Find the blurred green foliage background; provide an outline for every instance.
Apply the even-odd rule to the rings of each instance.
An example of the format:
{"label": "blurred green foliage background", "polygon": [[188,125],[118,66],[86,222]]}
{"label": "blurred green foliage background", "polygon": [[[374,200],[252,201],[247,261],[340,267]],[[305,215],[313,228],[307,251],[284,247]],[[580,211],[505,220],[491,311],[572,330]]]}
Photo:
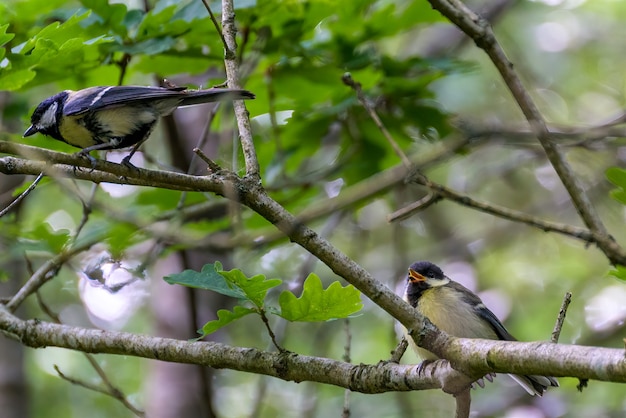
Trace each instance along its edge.
{"label": "blurred green foliage background", "polygon": [[[465,145],[423,168],[428,177],[472,197],[566,224],[582,226],[574,207],[490,61],[424,1],[235,0],[241,74],[244,86],[258,96],[248,103],[265,188],[294,214],[326,207],[358,186],[373,190],[381,184],[376,175],[401,163],[341,76],[349,71],[405,153],[426,158],[463,140]],[[423,258],[440,265],[449,276],[475,290],[519,340],[548,340],[565,291],[574,293],[560,342],[622,348],[626,290],[624,282],[608,274],[610,264],[597,249],[567,236],[549,233],[443,201],[403,221],[389,224],[387,215],[429,193],[421,187],[400,182],[312,217],[308,223],[391,288],[400,292],[407,265]],[[269,291],[270,300],[287,288],[298,295],[308,274],[314,271],[327,286],[338,278],[303,250],[276,236],[274,227],[249,210],[233,207],[217,196],[138,187],[104,185],[94,193],[92,212],[80,237],[103,235],[102,245],[68,264],[40,293],[45,305],[67,324],[189,338],[221,308],[232,309],[234,301],[163,284],[163,276],[217,261],[246,272],[283,280],[283,286]],[[105,0],[4,0],[0,5],[0,138],[72,153],[77,150],[45,137],[21,138],[34,105],[58,90],[121,84],[153,85],[165,78],[183,86],[208,87],[224,82],[222,43],[201,1],[109,2]],[[606,0],[486,1],[472,7],[490,18],[496,34],[550,125],[563,134],[562,146],[611,233],[623,246],[626,142],[619,123],[594,138],[589,131],[622,117],[626,93],[624,51],[626,3]],[[148,411],[148,416],[321,417],[341,415],[344,390],[312,383],[298,384],[226,370],[176,372],[155,362],[127,357],[96,356],[107,374],[135,405]],[[20,264],[16,274],[5,265],[28,258],[35,267],[55,253],[77,229],[93,185],[49,178],[9,217],[0,218],[4,290],[28,277],[26,266]],[[113,398],[62,381],[52,367],[56,364],[64,374],[97,383],[99,378],[79,353],[50,348],[23,351],[27,391],[19,394],[33,417],[133,416]],[[560,379],[561,386],[540,399],[530,398],[506,376],[473,393],[475,417],[617,417],[626,414],[622,385],[595,382],[578,394],[575,379]],[[374,363],[388,358],[399,339],[393,319],[366,299],[358,317],[323,323],[289,323],[278,317],[271,322],[284,347],[297,353],[342,359],[349,333],[351,362]],[[145,165],[202,174],[204,169],[190,157],[209,120],[207,107],[181,110],[162,124],[143,147]],[[452,417],[454,399],[437,391],[374,395],[350,394],[351,416],[376,417]],[[233,129],[233,113],[224,105],[211,126],[202,150],[221,165],[243,175],[243,161]],[[113,292],[85,277],[86,266],[103,257],[148,266],[145,276]],[[272,349],[259,317],[247,316],[209,336],[213,339],[233,345]],[[0,175],[4,198],[22,191],[31,181]],[[49,319],[33,298],[20,315]],[[408,352],[402,362],[419,361]],[[176,402],[188,396],[187,410]],[[209,4],[219,17],[220,3]],[[198,210],[192,217],[180,208]],[[612,169],[611,184],[604,173]]]}

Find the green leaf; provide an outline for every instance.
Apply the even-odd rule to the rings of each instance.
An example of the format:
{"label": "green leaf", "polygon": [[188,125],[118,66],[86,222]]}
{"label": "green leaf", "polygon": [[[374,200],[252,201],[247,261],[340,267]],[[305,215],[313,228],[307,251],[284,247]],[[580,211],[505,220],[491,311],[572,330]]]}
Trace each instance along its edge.
{"label": "green leaf", "polygon": [[[92,14],[88,19],[87,24],[96,24],[96,22],[102,25],[103,29],[109,30],[119,35],[126,36],[127,32],[127,26],[131,26],[133,19],[137,15],[141,18],[144,14],[139,10],[135,9],[127,12],[127,6],[121,3],[115,4],[111,4],[106,0],[80,0],[84,7],[91,10]],[[129,20],[128,15],[132,16]]]}
{"label": "green leaf", "polygon": [[626,205],[626,190],[620,189],[614,189],[609,193],[611,197],[621,203]]}
{"label": "green leaf", "polygon": [[6,74],[0,74],[0,90],[5,90],[12,91],[17,90],[21,87],[35,78],[36,72],[29,69],[24,69],[11,72],[7,72]]}
{"label": "green leaf", "polygon": [[626,170],[615,167],[611,167],[606,170],[606,176],[609,181],[615,185],[621,188],[626,189]]}
{"label": "green leaf", "polygon": [[247,308],[240,306],[235,306],[232,312],[224,309],[218,310],[217,314],[218,318],[217,320],[210,321],[205,324],[198,332],[205,336],[214,332],[232,322],[240,318],[252,313],[256,312],[256,310],[252,308]]}
{"label": "green leaf", "polygon": [[281,284],[283,282],[278,279],[271,279],[267,280],[264,275],[258,275],[248,278],[238,269],[234,269],[230,271],[223,271],[220,262],[213,264],[208,264],[203,267],[201,272],[197,272],[192,270],[186,270],[181,273],[169,275],[163,278],[170,284],[179,284],[190,287],[214,291],[237,299],[246,300],[252,303],[258,308],[263,308],[266,295],[268,290]]}
{"label": "green leaf", "polygon": [[624,282],[626,282],[626,266],[618,265],[616,265],[614,270],[610,270],[609,273],[611,275]]}
{"label": "green leaf", "polygon": [[[238,299],[249,299],[239,286],[235,286],[216,271],[216,267],[212,264],[208,264],[203,267],[201,272],[190,270],[186,270],[180,273],[172,274],[164,277],[165,281],[170,284],[178,284],[189,287],[214,291],[221,294]],[[218,265],[219,269],[221,269],[221,265]]]}
{"label": "green leaf", "polygon": [[0,46],[3,46],[15,37],[15,34],[11,33],[6,33],[7,28],[8,30],[9,24],[5,24],[0,26]]}
{"label": "green leaf", "polygon": [[123,45],[116,47],[117,50],[131,54],[138,54],[142,53],[148,55],[155,55],[167,51],[173,47],[177,42],[175,38],[170,36],[164,36],[162,37],[157,37],[149,39],[130,45]]}
{"label": "green leaf", "polygon": [[53,230],[49,223],[45,222],[40,224],[32,230],[24,234],[24,237],[29,241],[24,241],[22,244],[23,248],[29,250],[42,251],[49,251],[53,253],[60,253],[70,239],[69,231],[65,229],[59,230]]}
{"label": "green leaf", "polygon": [[110,251],[113,253],[114,257],[119,257],[130,247],[145,239],[142,233],[138,229],[136,225],[127,223],[113,223],[108,231],[106,240]]}
{"label": "green leaf", "polygon": [[60,252],[70,240],[70,235],[68,229],[53,230],[48,223],[44,223],[35,228],[32,232],[34,237],[47,242],[53,252]]}
{"label": "green leaf", "polygon": [[611,167],[606,170],[606,176],[609,181],[618,187],[618,189],[615,189],[610,192],[610,196],[621,203],[626,205],[626,170],[615,167]]}
{"label": "green leaf", "polygon": [[72,74],[78,74],[82,77],[89,70],[99,67],[107,55],[105,46],[113,42],[113,38],[103,34],[101,30],[83,26],[89,16],[89,12],[80,14],[74,14],[62,23],[56,21],[41,29],[26,41],[4,51],[3,65],[0,69],[0,89],[17,90],[27,86],[45,83],[67,77]]}
{"label": "green leaf", "polygon": [[324,291],[320,278],[314,274],[310,274],[304,284],[303,294],[298,299],[293,293],[286,291],[282,292],[279,298],[279,303],[281,308],[281,312],[280,316],[290,321],[305,321],[309,322],[320,321],[326,321],[340,318],[344,318],[359,311],[363,306],[360,296],[360,292],[351,285],[344,287],[338,282],[334,282]]}
{"label": "green leaf", "polygon": [[263,307],[265,298],[268,290],[279,285],[283,282],[279,279],[268,279],[263,275],[258,275],[248,278],[238,269],[234,269],[230,271],[218,271],[225,279],[243,291],[247,299],[259,308]]}

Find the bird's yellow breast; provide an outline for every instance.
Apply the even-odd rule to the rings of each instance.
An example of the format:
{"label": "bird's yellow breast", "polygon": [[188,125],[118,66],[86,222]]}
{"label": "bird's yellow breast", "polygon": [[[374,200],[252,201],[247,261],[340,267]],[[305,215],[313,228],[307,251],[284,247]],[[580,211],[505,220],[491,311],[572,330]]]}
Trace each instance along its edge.
{"label": "bird's yellow breast", "polygon": [[107,142],[114,139],[119,141],[132,134],[142,127],[149,126],[156,122],[157,116],[152,108],[125,106],[120,106],[107,109],[99,110],[95,112],[85,114],[68,116],[62,118],[59,128],[59,131],[67,143],[76,147],[85,148],[97,144]]}
{"label": "bird's yellow breast", "polygon": [[148,108],[135,107],[129,106],[121,106],[108,109],[100,110],[97,113],[98,122],[104,127],[110,128],[110,137],[117,138],[125,137],[135,131],[141,126],[154,123],[157,118],[154,111]]}
{"label": "bird's yellow breast", "polygon": [[[443,331],[452,336],[464,338],[474,338],[497,339],[497,336],[489,324],[481,317],[476,313],[472,306],[460,299],[460,295],[456,290],[443,286],[426,289],[418,301],[417,309],[420,313],[425,316],[438,328]],[[425,360],[437,359],[438,357],[428,351],[417,346],[410,337],[408,338],[409,344],[420,357]]]}
{"label": "bird's yellow breast", "polygon": [[68,144],[81,148],[85,148],[93,145],[97,143],[93,138],[92,133],[80,122],[80,118],[75,116],[69,116],[62,118],[59,127],[59,132]]}

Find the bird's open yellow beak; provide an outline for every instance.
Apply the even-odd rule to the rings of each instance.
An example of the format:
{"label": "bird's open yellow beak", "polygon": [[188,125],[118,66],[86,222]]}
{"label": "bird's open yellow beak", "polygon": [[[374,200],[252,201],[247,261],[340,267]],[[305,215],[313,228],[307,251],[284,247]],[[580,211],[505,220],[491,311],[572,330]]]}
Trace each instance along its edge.
{"label": "bird's open yellow beak", "polygon": [[426,277],[425,277],[416,271],[412,269],[409,268],[409,281],[413,283],[422,282],[426,281],[427,280]]}

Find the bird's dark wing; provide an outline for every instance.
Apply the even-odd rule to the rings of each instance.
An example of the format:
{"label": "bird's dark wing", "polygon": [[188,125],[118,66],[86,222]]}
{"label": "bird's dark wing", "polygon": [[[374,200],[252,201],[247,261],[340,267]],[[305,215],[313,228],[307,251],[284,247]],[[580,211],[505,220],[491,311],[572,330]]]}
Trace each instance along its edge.
{"label": "bird's dark wing", "polygon": [[176,89],[170,89],[158,87],[138,86],[103,86],[89,88],[70,93],[69,100],[65,103],[64,112],[67,115],[78,115],[90,111],[101,110],[106,108],[144,101],[167,99],[177,99],[182,100],[187,94],[184,90]]}
{"label": "bird's dark wing", "polygon": [[488,322],[498,336],[500,340],[517,341],[506,329],[500,321],[493,312],[488,309],[483,303],[477,306],[477,310],[479,315]]}
{"label": "bird's dark wing", "polygon": [[500,340],[517,341],[506,329],[494,313],[487,308],[479,297],[457,282],[451,281],[450,284],[453,287],[462,288],[458,290],[464,295],[464,297],[467,303],[475,307],[476,313],[489,324]]}
{"label": "bird's dark wing", "polygon": [[142,86],[109,86],[107,87],[94,87],[74,92],[70,95],[70,99],[66,103],[64,109],[65,115],[77,115],[91,111],[95,111],[118,106],[163,100],[173,99],[173,103],[170,109],[179,106],[185,106],[208,102],[224,100],[251,99],[256,96],[246,90],[228,89],[188,90],[179,87],[169,88]]}

